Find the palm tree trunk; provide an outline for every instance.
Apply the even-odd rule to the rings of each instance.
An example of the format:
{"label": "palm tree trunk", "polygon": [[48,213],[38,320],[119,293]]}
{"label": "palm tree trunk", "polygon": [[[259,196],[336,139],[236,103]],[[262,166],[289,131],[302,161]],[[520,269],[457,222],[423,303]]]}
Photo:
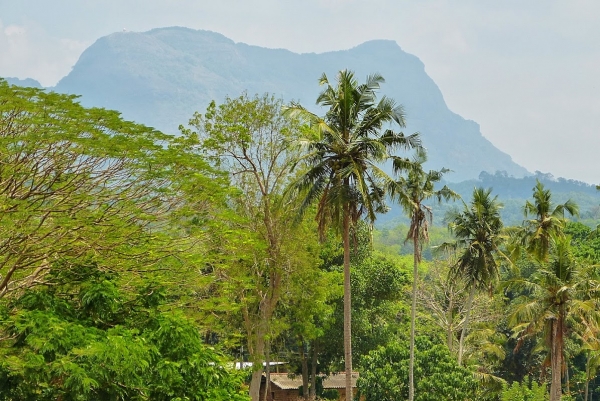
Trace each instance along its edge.
{"label": "palm tree trunk", "polygon": [[583,401],[587,401],[588,395],[590,391],[590,351],[588,351],[587,354],[587,360],[585,364],[585,396],[583,397]]}
{"label": "palm tree trunk", "polygon": [[584,401],[588,401],[589,388],[590,376],[590,351],[587,352],[586,371],[586,379],[585,390]]}
{"label": "palm tree trunk", "polygon": [[551,378],[550,401],[560,401],[562,393],[561,388],[561,379],[562,357],[562,348],[560,342],[561,333],[560,332],[560,315],[559,319],[553,320],[551,329],[552,331],[551,336]]}
{"label": "palm tree trunk", "polygon": [[413,272],[412,300],[411,313],[410,345],[409,370],[409,401],[414,401],[414,395],[415,391],[414,384],[414,380],[415,340],[416,303],[417,279],[418,272],[419,248],[418,237],[414,235],[413,242],[413,257],[414,261]]}
{"label": "palm tree trunk", "polygon": [[462,329],[459,344],[458,361],[458,365],[462,367],[462,361],[464,350],[464,342],[469,322],[471,309],[472,309],[472,302],[474,297],[475,291],[475,286],[472,282],[466,309],[465,320]]}
{"label": "palm tree trunk", "polygon": [[344,262],[344,354],[346,378],[345,382],[346,396],[346,401],[352,401],[353,396],[352,391],[351,377],[352,373],[352,358],[351,335],[351,293],[350,270],[350,218],[349,205],[344,205],[343,228]]}
{"label": "palm tree trunk", "polygon": [[585,394],[584,401],[588,401],[589,387],[589,379],[586,379],[585,392]]}

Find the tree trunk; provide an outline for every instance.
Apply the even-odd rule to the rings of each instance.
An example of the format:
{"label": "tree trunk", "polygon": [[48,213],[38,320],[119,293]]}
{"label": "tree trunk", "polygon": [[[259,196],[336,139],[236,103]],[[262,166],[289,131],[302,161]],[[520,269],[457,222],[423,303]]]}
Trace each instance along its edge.
{"label": "tree trunk", "polygon": [[586,377],[585,390],[584,401],[588,401],[589,388],[590,376],[590,351],[587,352],[586,371]]}
{"label": "tree trunk", "polygon": [[248,339],[248,348],[251,355],[252,355],[253,371],[250,384],[249,394],[251,398],[251,401],[259,401],[260,397],[260,386],[262,377],[265,347],[266,327],[266,322],[261,322],[257,331],[254,340],[254,344],[252,338]]}
{"label": "tree trunk", "polygon": [[262,369],[258,369],[260,370],[254,370],[252,374],[249,393],[252,401],[259,401],[260,383],[261,383],[262,373]]}
{"label": "tree trunk", "polygon": [[560,401],[562,393],[561,388],[562,353],[562,348],[560,342],[561,335],[560,334],[561,327],[560,326],[560,314],[558,319],[552,321],[551,334],[551,378],[550,401]]}
{"label": "tree trunk", "polygon": [[568,359],[566,358],[564,358],[564,354],[562,359],[563,359],[562,363],[564,366],[565,377],[566,393],[569,397],[571,395],[570,390],[570,381],[569,370]]}
{"label": "tree trunk", "polygon": [[464,342],[469,322],[471,309],[472,309],[472,302],[474,297],[475,291],[475,287],[474,283],[471,283],[471,287],[467,303],[465,319],[462,329],[459,344],[458,361],[458,365],[462,367],[462,359],[464,351]]}
{"label": "tree trunk", "polygon": [[309,392],[308,385],[309,381],[308,375],[309,377],[308,370],[308,356],[305,351],[305,343],[303,339],[301,342],[301,350],[300,350],[302,370],[302,380],[303,396],[304,400],[309,400]]}
{"label": "tree trunk", "polygon": [[588,401],[589,387],[589,379],[586,379],[585,392],[584,401]]}
{"label": "tree trunk", "polygon": [[414,261],[413,272],[412,300],[411,313],[410,344],[409,369],[409,394],[408,401],[414,401],[414,381],[415,339],[416,304],[417,279],[418,273],[419,247],[418,238],[415,234],[413,241],[413,257]]}
{"label": "tree trunk", "polygon": [[267,340],[265,346],[265,388],[262,400],[267,401],[267,396],[269,392],[270,388],[270,341]]}
{"label": "tree trunk", "polygon": [[346,401],[352,401],[353,396],[352,391],[351,377],[352,373],[352,358],[351,335],[351,293],[350,270],[350,216],[349,205],[344,205],[343,228],[344,262],[344,354],[346,378],[345,382],[346,396]]}
{"label": "tree trunk", "polygon": [[316,384],[317,368],[318,344],[317,346],[318,340],[314,339],[312,343],[313,343],[312,348],[311,373],[310,396],[310,400],[316,400]]}
{"label": "tree trunk", "polygon": [[454,298],[452,292],[450,292],[449,295],[448,318],[447,339],[448,348],[452,353],[453,347],[453,309],[454,305],[453,304]]}

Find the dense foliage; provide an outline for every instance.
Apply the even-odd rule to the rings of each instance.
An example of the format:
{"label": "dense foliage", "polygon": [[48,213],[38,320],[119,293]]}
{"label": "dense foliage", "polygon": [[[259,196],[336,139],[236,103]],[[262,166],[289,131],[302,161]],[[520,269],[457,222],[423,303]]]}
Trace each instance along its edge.
{"label": "dense foliage", "polygon": [[1,330],[5,339],[0,350],[3,362],[0,367],[0,399],[7,400],[220,400],[247,400],[242,377],[226,369],[226,360],[210,346],[204,344],[196,325],[181,312],[165,306],[165,289],[159,286],[147,285],[129,287],[121,274],[102,270],[92,263],[68,270],[51,273],[48,278],[49,285],[25,291],[21,296],[4,306]]}
{"label": "dense foliage", "polygon": [[[415,370],[417,379],[415,393],[415,401],[455,401],[476,400],[477,383],[469,370],[458,366],[455,359],[443,344],[425,337],[417,337],[416,341]],[[408,358],[409,350],[406,344],[393,341],[367,354],[363,360],[364,371],[359,380],[360,394],[368,400],[391,401],[408,398]]]}

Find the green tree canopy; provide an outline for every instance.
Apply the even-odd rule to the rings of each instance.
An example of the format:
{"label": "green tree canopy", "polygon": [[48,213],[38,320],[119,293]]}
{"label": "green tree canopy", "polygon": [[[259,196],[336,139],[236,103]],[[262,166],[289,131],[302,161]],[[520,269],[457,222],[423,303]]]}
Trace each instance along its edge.
{"label": "green tree canopy", "polygon": [[151,269],[161,260],[173,258],[192,243],[190,233],[181,229],[189,210],[201,211],[205,192],[218,197],[219,178],[208,171],[207,163],[189,153],[189,138],[176,139],[144,126],[122,120],[117,112],[83,107],[77,103],[75,97],[33,89],[10,86],[0,79],[0,233],[0,297],[46,282],[44,277],[54,268],[68,269],[90,258],[105,268],[118,269]]}
{"label": "green tree canopy", "polygon": [[217,234],[218,257],[226,262],[210,266],[210,274],[217,284],[214,292],[205,300],[204,310],[209,314],[214,314],[214,300],[226,305],[235,304],[239,313],[236,321],[246,340],[247,348],[255,367],[252,377],[250,392],[253,401],[258,401],[263,363],[269,351],[269,339],[275,338],[279,330],[273,324],[279,303],[288,287],[293,284],[293,276],[301,271],[318,265],[318,248],[315,230],[294,222],[298,206],[298,199],[284,197],[285,190],[294,177],[291,169],[298,158],[297,150],[290,146],[300,136],[300,127],[297,122],[282,115],[280,101],[267,94],[253,97],[244,94],[236,98],[227,98],[223,104],[211,103],[203,116],[197,112],[190,122],[191,130],[182,130],[186,135],[200,138],[200,150],[215,168],[221,169],[228,176],[232,189],[227,201],[230,213],[227,219],[220,222],[223,231]]}
{"label": "green tree canopy", "polygon": [[[477,384],[470,371],[457,365],[455,360],[444,345],[427,337],[419,336],[416,340],[416,346],[415,371],[417,376],[415,396],[415,401],[463,401],[476,399]],[[409,350],[407,345],[396,342],[381,347],[365,356],[362,363],[363,367],[358,382],[359,394],[365,397],[365,401],[394,401],[408,398],[408,362]]]}
{"label": "green tree canopy", "polygon": [[48,285],[26,290],[18,299],[2,302],[2,311],[0,352],[2,356],[0,367],[0,400],[8,400],[166,400],[247,400],[247,391],[243,383],[243,377],[227,368],[227,362],[218,352],[203,343],[197,326],[179,311],[172,310],[167,302],[165,288],[149,282],[131,286],[131,274],[102,271],[94,262],[70,271],[55,270],[46,276]]}

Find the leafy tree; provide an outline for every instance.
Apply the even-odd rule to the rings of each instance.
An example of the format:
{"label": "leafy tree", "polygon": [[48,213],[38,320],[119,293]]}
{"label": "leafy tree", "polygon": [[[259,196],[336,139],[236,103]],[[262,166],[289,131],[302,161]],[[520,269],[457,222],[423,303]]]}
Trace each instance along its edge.
{"label": "leafy tree", "polygon": [[[344,70],[338,73],[336,86],[332,86],[324,73],[319,82],[326,87],[317,98],[317,104],[330,108],[322,119],[296,103],[292,104],[287,111],[291,116],[298,116],[306,120],[312,129],[307,132],[300,142],[306,152],[301,160],[301,166],[307,167],[295,184],[302,195],[302,209],[317,201],[317,219],[321,235],[330,224],[341,232],[344,246],[344,356],[346,367],[346,398],[350,401],[351,397],[352,350],[351,343],[350,234],[352,226],[365,214],[369,221],[375,221],[376,213],[385,211],[385,198],[382,181],[388,178],[377,164],[390,159],[390,151],[398,147],[411,148],[419,146],[418,135],[405,136],[390,129],[383,130],[386,124],[395,123],[401,127],[405,126],[403,110],[390,99],[383,96],[378,102],[375,93],[384,79],[378,75],[369,75],[365,84],[359,84],[352,72]],[[396,167],[409,164],[407,160],[395,157]]]}
{"label": "leafy tree", "polygon": [[131,287],[133,275],[129,272],[105,271],[93,262],[72,271],[54,270],[46,276],[48,285],[26,290],[18,299],[2,301],[2,314],[0,351],[2,358],[0,365],[0,400],[174,400],[247,400],[243,377],[227,369],[225,359],[217,352],[203,343],[197,326],[180,312],[170,310],[167,300],[168,291],[149,282]]}
{"label": "leafy tree", "polygon": [[[237,98],[228,98],[221,106],[211,102],[204,116],[196,113],[190,124],[195,131],[182,130],[190,136],[200,136],[201,150],[213,165],[227,173],[234,191],[228,201],[233,214],[222,226],[225,231],[235,230],[243,237],[242,241],[231,236],[223,236],[218,247],[220,254],[233,252],[235,256],[220,266],[211,266],[217,276],[223,274],[227,276],[220,291],[231,296],[225,302],[237,301],[241,313],[243,330],[247,340],[247,348],[254,366],[250,388],[252,401],[258,401],[263,362],[269,346],[267,339],[275,334],[272,325],[277,307],[294,273],[303,267],[317,264],[318,250],[314,233],[307,232],[307,227],[292,224],[298,204],[295,199],[283,197],[284,190],[292,179],[291,170],[298,156],[290,146],[299,136],[299,126],[292,120],[281,115],[281,102],[268,95],[249,97],[244,94]],[[233,241],[226,251],[228,241]]]}
{"label": "leafy tree", "polygon": [[526,383],[520,383],[515,381],[510,385],[505,385],[501,397],[501,401],[544,401],[549,399],[545,385],[541,385],[534,381],[529,387]]}
{"label": "leafy tree", "polygon": [[403,289],[409,283],[408,267],[388,257],[376,253],[356,266],[352,275],[352,281],[354,292],[353,313],[353,337],[356,353],[359,357],[380,346],[388,343],[396,337],[399,323],[397,316],[402,311],[400,301],[403,297]]}
{"label": "leafy tree", "polygon": [[589,227],[579,222],[567,222],[564,228],[564,234],[570,236],[572,240],[573,250],[574,256],[588,261],[592,263],[600,263],[600,234],[597,230],[593,230]]}
{"label": "leafy tree", "polygon": [[[470,371],[457,365],[455,360],[444,345],[431,340],[426,337],[420,336],[416,338],[416,361],[415,370],[421,379],[416,384],[415,401],[452,401],[476,400],[477,384]],[[359,395],[365,397],[365,401],[392,401],[406,399],[408,395],[408,385],[407,387],[409,349],[403,344],[395,342],[372,351],[363,358],[361,375],[358,380]]]}
{"label": "leafy tree", "polygon": [[414,401],[414,347],[417,293],[418,271],[418,266],[422,256],[422,244],[429,241],[429,233],[428,229],[433,217],[431,208],[422,203],[434,197],[439,203],[443,199],[447,200],[459,197],[446,186],[438,190],[434,188],[435,184],[441,180],[447,169],[436,171],[432,170],[428,172],[423,170],[423,164],[426,160],[425,153],[421,152],[416,157],[413,165],[408,168],[405,176],[401,176],[391,185],[390,192],[391,197],[397,200],[411,221],[405,241],[412,241],[413,247],[413,278],[412,295],[409,366],[409,401]]}
{"label": "leafy tree", "polygon": [[[302,374],[303,384],[303,389],[310,389],[302,393],[305,399],[314,399],[317,394],[318,380],[318,374],[325,370],[321,356],[324,348],[329,347],[328,340],[325,336],[333,324],[335,319],[336,303],[343,295],[341,272],[329,269],[325,269],[323,265],[316,265],[298,272],[293,276],[290,284],[282,299],[282,312],[278,317],[279,321],[288,327],[288,336],[297,340],[300,367],[297,371]],[[294,365],[296,356],[289,355],[292,357],[287,359],[288,365]],[[310,388],[308,385],[310,379]]]}
{"label": "leafy tree", "polygon": [[540,336],[543,347],[549,351],[549,364],[552,374],[550,392],[550,401],[560,400],[562,395],[561,377],[565,366],[564,355],[569,319],[576,317],[586,311],[592,310],[596,307],[595,302],[597,283],[593,276],[587,275],[587,270],[574,259],[570,247],[570,237],[558,238],[554,243],[549,262],[541,264],[536,272],[527,278],[518,278],[511,280],[508,284],[510,288],[524,291],[524,295],[520,296],[512,313],[509,321],[520,341],[533,336]]}
{"label": "leafy tree", "polygon": [[499,252],[499,246],[502,240],[501,232],[503,225],[499,213],[501,206],[496,197],[491,198],[491,189],[475,188],[470,206],[463,202],[463,212],[453,211],[447,214],[446,218],[449,222],[449,230],[456,236],[456,241],[451,244],[445,244],[443,248],[459,250],[457,262],[452,266],[452,275],[464,278],[470,290],[466,308],[465,318],[459,343],[458,360],[459,365],[462,365],[465,339],[468,327],[473,298],[477,289],[486,289],[491,291],[492,286],[499,276],[497,263],[494,255]]}
{"label": "leafy tree", "polygon": [[[0,229],[2,236],[0,247],[0,297],[43,283],[53,267],[71,268],[83,258],[95,257],[97,262],[113,268],[149,269],[162,258],[166,258],[189,246],[188,235],[170,223],[185,216],[185,208],[192,206],[188,189],[194,186],[198,202],[202,197],[204,188],[217,186],[206,178],[210,173],[203,159],[189,156],[184,144],[185,138],[178,139],[164,135],[149,128],[122,120],[117,112],[100,109],[87,109],[78,104],[75,97],[35,89],[10,86],[0,79]],[[193,176],[184,173],[191,170],[196,171]]]}

